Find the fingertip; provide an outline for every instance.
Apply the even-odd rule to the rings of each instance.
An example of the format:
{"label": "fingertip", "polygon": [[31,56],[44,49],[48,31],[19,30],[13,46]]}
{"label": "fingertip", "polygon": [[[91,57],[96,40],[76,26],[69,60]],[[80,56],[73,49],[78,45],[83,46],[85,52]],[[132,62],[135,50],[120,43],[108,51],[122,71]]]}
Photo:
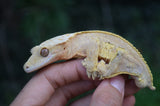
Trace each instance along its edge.
{"label": "fingertip", "polygon": [[97,105],[106,106],[106,104],[110,106],[111,105],[116,106],[122,104],[124,92],[124,79],[120,76],[118,76],[114,78],[109,80],[110,79],[103,80],[97,88],[93,94],[91,101],[91,105]]}
{"label": "fingertip", "polygon": [[123,77],[121,76],[117,76],[115,77],[110,79],[110,84],[115,88],[122,94],[124,94],[124,87],[125,83]]}

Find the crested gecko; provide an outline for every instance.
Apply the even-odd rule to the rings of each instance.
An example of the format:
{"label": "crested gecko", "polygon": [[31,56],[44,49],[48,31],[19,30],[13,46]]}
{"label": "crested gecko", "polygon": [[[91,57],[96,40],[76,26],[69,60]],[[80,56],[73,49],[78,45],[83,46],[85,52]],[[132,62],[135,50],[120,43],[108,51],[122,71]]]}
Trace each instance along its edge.
{"label": "crested gecko", "polygon": [[83,66],[86,68],[86,72],[88,76],[88,77],[93,79],[98,78],[101,80],[106,78],[110,78],[116,76],[120,74],[126,74],[130,75],[134,78],[136,86],[141,88],[148,87],[152,90],[155,90],[155,87],[153,85],[153,79],[152,74],[149,68],[149,67],[140,53],[133,45],[126,40],[120,36],[109,32],[103,31],[93,30],[91,31],[84,31],[73,33],[66,34],[59,36],[55,37],[45,41],[39,45],[32,48],[31,51],[32,55],[24,65],[24,68],[25,72],[29,73],[37,70],[51,63],[55,62],[59,60],[67,60],[73,58],[85,58],[82,62]]}

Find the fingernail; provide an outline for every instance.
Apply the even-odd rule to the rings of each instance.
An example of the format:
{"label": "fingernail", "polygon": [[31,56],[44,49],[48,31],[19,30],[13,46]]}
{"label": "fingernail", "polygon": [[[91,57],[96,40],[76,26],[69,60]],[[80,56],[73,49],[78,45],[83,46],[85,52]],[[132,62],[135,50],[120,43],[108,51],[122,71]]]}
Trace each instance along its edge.
{"label": "fingernail", "polygon": [[125,92],[124,91],[124,79],[122,77],[118,76],[116,77],[115,77],[111,79],[110,80],[110,84],[115,88],[121,93]]}

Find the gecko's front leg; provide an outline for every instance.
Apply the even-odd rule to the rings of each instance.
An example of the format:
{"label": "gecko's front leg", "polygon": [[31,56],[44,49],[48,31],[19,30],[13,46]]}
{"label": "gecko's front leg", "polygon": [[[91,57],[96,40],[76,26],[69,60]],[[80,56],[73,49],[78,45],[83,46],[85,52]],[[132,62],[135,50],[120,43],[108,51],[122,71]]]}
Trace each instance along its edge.
{"label": "gecko's front leg", "polygon": [[90,79],[92,76],[92,79],[95,79],[97,75],[97,71],[96,73],[97,69],[98,59],[99,47],[97,42],[93,42],[89,44],[91,45],[87,47],[89,48],[87,49],[86,50],[86,54],[87,56],[86,57],[82,62],[83,65],[86,69],[87,74]]}

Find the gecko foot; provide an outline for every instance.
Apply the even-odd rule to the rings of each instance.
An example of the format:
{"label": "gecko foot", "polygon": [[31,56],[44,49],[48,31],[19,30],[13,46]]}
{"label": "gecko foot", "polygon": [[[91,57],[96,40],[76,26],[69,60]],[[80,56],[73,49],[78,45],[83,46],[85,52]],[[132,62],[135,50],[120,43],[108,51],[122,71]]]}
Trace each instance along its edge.
{"label": "gecko foot", "polygon": [[97,77],[100,81],[101,80],[103,79],[105,74],[106,74],[107,67],[105,62],[103,61],[105,60],[101,60],[98,64],[96,70],[89,71],[91,70],[89,69],[86,70],[87,72],[88,77],[93,79],[94,81]]}
{"label": "gecko foot", "polygon": [[92,78],[94,81],[95,79],[96,78],[98,73],[96,72],[91,72],[87,71],[87,74],[88,78]]}

